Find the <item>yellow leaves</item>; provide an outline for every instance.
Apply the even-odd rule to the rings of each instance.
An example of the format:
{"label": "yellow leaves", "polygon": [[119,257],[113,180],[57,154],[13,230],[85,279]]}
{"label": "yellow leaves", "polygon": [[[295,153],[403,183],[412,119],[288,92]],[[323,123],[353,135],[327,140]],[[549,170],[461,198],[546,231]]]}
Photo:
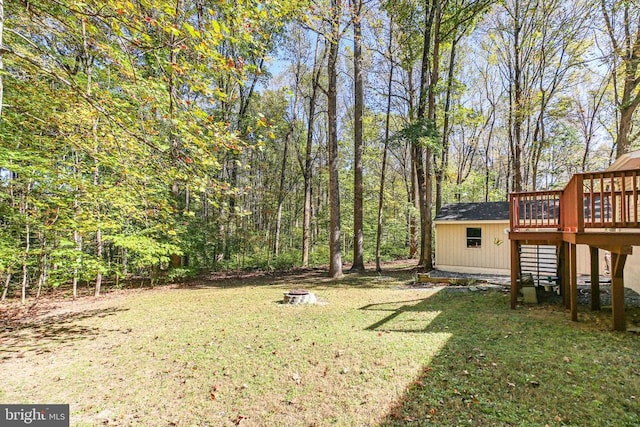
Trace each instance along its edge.
{"label": "yellow leaves", "polygon": [[212,20],[211,23],[212,31],[217,34],[220,34],[221,32],[221,27],[219,23],[215,20]]}
{"label": "yellow leaves", "polygon": [[174,36],[180,36],[181,34],[180,30],[174,25],[168,25],[164,27],[165,32],[166,32]]}
{"label": "yellow leaves", "polygon": [[196,30],[193,26],[188,23],[184,22],[186,23],[183,23],[183,27],[191,37],[195,38],[199,38],[201,36],[200,32]]}
{"label": "yellow leaves", "polygon": [[121,36],[123,35],[123,33],[119,23],[117,20],[113,20],[111,24],[112,29],[116,35]]}
{"label": "yellow leaves", "polygon": [[169,5],[166,5],[163,10],[164,10],[165,14],[169,15],[167,16],[175,17],[176,15],[176,11],[174,7]]}

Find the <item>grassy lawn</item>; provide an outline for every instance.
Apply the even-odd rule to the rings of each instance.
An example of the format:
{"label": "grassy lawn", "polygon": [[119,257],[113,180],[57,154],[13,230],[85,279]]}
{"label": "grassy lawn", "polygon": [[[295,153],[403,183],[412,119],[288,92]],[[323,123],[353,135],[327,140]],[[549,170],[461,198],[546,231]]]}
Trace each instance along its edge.
{"label": "grassy lawn", "polygon": [[[208,426],[267,426],[478,425],[640,425],[640,340],[637,334],[609,332],[610,312],[594,315],[581,311],[581,323],[572,323],[561,307],[508,308],[508,296],[500,292],[460,292],[408,289],[401,285],[410,275],[406,273],[388,277],[348,275],[343,281],[331,282],[318,275],[201,282],[185,287],[111,293],[104,298],[63,302],[26,318],[11,321],[0,335],[0,367],[3,373],[0,401],[6,403],[70,403],[73,425]],[[283,291],[298,287],[310,288],[325,304],[309,306],[279,305]],[[638,309],[628,310],[630,322],[640,323]]]}

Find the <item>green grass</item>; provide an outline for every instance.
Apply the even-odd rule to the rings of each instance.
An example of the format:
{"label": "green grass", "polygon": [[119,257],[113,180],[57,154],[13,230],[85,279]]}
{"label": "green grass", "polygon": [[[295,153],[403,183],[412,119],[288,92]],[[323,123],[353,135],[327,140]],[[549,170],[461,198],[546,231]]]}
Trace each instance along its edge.
{"label": "green grass", "polygon": [[[429,325],[429,331],[447,330],[452,334],[446,345],[418,377],[391,411],[382,426],[431,424],[435,425],[514,426],[572,425],[579,426],[640,426],[640,342],[637,335],[610,332],[608,323],[602,320],[610,317],[610,313],[582,313],[583,323],[569,323],[567,313],[556,307],[537,307],[508,311],[508,296],[498,293],[456,295],[441,294],[423,302],[420,306],[445,313]],[[627,313],[635,322],[639,321],[637,308]]]}
{"label": "green grass", "polygon": [[[561,308],[508,309],[508,297],[501,293],[458,293],[403,289],[397,281],[350,275],[340,283],[316,277],[263,278],[220,282],[203,282],[196,286],[114,293],[101,300],[86,299],[58,304],[54,309],[14,322],[1,334],[0,367],[4,373],[0,399],[4,403],[70,403],[73,425],[207,426],[414,425],[640,425],[640,342],[637,335],[609,332],[605,313],[573,324]],[[298,287],[310,288],[326,304],[310,306],[279,305],[283,291]],[[637,310],[628,312],[630,320],[638,322]]]}

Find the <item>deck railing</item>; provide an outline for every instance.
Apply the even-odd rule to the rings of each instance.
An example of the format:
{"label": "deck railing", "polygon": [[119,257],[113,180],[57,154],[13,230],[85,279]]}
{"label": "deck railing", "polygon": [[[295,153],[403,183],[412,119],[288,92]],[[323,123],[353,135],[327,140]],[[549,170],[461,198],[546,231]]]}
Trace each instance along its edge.
{"label": "deck railing", "polygon": [[560,225],[561,202],[562,190],[551,190],[545,191],[510,193],[510,216],[511,222],[510,226],[512,230],[524,228],[525,229],[538,229],[542,228],[551,229],[558,229]]}
{"label": "deck railing", "polygon": [[582,232],[586,229],[601,228],[640,228],[640,169],[623,171],[610,171],[575,174],[563,190],[511,193],[510,198],[511,230],[516,231],[543,229],[552,229],[571,232]]}

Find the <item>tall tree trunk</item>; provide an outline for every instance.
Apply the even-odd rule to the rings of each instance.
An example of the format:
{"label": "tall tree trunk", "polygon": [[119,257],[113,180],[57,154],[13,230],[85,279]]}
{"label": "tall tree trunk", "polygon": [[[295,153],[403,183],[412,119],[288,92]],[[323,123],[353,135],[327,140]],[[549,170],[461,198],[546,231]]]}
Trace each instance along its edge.
{"label": "tall tree trunk", "polygon": [[418,220],[420,217],[420,197],[418,189],[418,184],[416,162],[412,160],[414,156],[413,145],[412,146],[411,155],[412,159],[410,173],[410,190],[408,202],[413,206],[415,212],[419,212],[417,217],[413,212],[409,212],[409,258],[412,259],[418,256],[419,234]]}
{"label": "tall tree trunk", "polygon": [[600,109],[605,93],[606,84],[602,84],[598,90],[589,95],[590,97],[588,106],[578,108],[581,128],[585,142],[585,146],[581,166],[581,171],[586,172],[588,167],[592,141],[595,133],[595,123],[597,118],[597,114]]}
{"label": "tall tree trunk", "polygon": [[534,131],[533,144],[531,156],[531,189],[535,191],[537,188],[539,165],[545,145],[545,129],[544,116],[546,108],[546,94],[544,90],[541,90],[541,98],[542,96],[540,111],[536,121],[536,125]]}
{"label": "tall tree trunk", "polygon": [[[431,184],[430,174],[431,150],[427,148],[425,157],[425,151],[417,140],[412,147],[412,160],[415,166],[417,188],[419,204],[421,230],[420,237],[420,254],[419,265],[426,269],[431,269],[431,256],[430,252],[431,244],[431,192],[429,188]],[[420,81],[420,91],[417,118],[424,126],[430,126],[430,117],[427,113],[427,105],[430,99],[429,88],[429,80],[430,76],[429,67],[433,25],[435,13],[438,6],[439,0],[430,0],[425,9],[425,28],[423,42],[423,50]]]}
{"label": "tall tree trunk", "polygon": [[5,22],[4,13],[4,0],[0,0],[0,126],[2,125],[3,95],[3,78],[4,68],[3,59],[4,49],[3,40],[4,20]]}
{"label": "tall tree trunk", "polygon": [[5,300],[7,295],[10,284],[11,279],[12,275],[10,272],[7,272],[5,278],[4,288],[0,300],[3,301]]}
{"label": "tall tree trunk", "polygon": [[31,185],[30,181],[27,185],[26,191],[24,195],[24,201],[22,205],[23,214],[25,219],[25,246],[22,263],[22,271],[21,294],[21,301],[24,305],[26,301],[26,297],[28,282],[28,259],[30,254],[31,234],[29,212],[29,207],[28,198],[30,197]]}
{"label": "tall tree trunk", "polygon": [[[73,271],[72,286],[73,298],[76,299],[78,295],[79,266],[81,262],[82,242],[82,237],[78,228],[77,222],[80,215],[79,191],[80,191],[77,185],[74,192],[73,210],[74,222],[73,237],[77,254]],[[79,155],[77,151],[73,149],[74,165],[74,173],[76,180],[79,180]]]}
{"label": "tall tree trunk", "polygon": [[312,167],[312,157],[313,139],[315,122],[316,106],[321,70],[320,63],[318,57],[320,42],[320,38],[316,38],[314,58],[313,74],[311,85],[311,95],[309,98],[309,102],[307,126],[307,134],[304,158],[303,174],[304,180],[304,196],[302,242],[302,267],[309,267],[309,255],[311,243],[311,233],[312,199],[312,178],[313,174]]}
{"label": "tall tree trunk", "polygon": [[[619,11],[614,9],[610,15],[605,0],[601,0],[601,7],[604,19],[612,45],[614,56],[618,56],[622,61],[624,76],[624,83],[621,98],[617,100],[620,117],[616,139],[616,157],[619,157],[629,151],[631,147],[630,135],[633,123],[633,116],[640,102],[640,75],[638,74],[640,62],[640,27],[637,10],[631,10],[631,6],[636,7],[632,2],[622,2],[623,10],[622,31],[619,33],[624,35],[622,40],[618,39],[612,16],[619,15]],[[614,69],[614,85],[616,73]],[[634,23],[637,27],[633,28]]]}
{"label": "tall tree trunk", "polygon": [[[620,107],[620,118],[618,132],[616,138],[616,158],[617,158],[630,151],[631,143],[629,136],[630,136],[633,123],[633,116],[640,100],[640,93],[634,101],[627,104],[622,103]],[[624,85],[627,86],[626,80]]]}
{"label": "tall tree trunk", "polygon": [[28,221],[25,227],[25,249],[23,258],[22,269],[21,297],[21,302],[24,304],[26,301],[26,296],[28,281],[28,268],[27,264],[30,251],[30,227]]}
{"label": "tall tree trunk", "polygon": [[365,270],[364,261],[363,211],[363,121],[364,95],[362,69],[362,52],[361,43],[362,39],[361,28],[361,22],[362,0],[352,0],[352,5],[354,36],[353,44],[354,48],[354,230],[353,253],[353,264],[351,270],[356,271],[361,271]]}
{"label": "tall tree trunk", "polygon": [[521,162],[522,152],[522,127],[524,120],[522,78],[522,68],[520,39],[522,22],[521,22],[519,2],[516,1],[514,7],[514,33],[513,52],[514,56],[513,61],[513,81],[511,86],[513,94],[510,108],[510,112],[513,122],[513,129],[511,137],[512,167],[512,186],[511,190],[517,192],[522,191],[522,166]]}
{"label": "tall tree trunk", "polygon": [[274,246],[273,250],[274,256],[278,256],[280,248],[280,239],[282,219],[282,212],[285,195],[286,171],[289,146],[289,139],[292,137],[297,119],[298,98],[301,69],[300,61],[297,61],[294,90],[294,97],[292,109],[292,115],[288,129],[284,139],[283,156],[281,166],[281,171],[277,203],[276,222],[275,227]]}
{"label": "tall tree trunk", "polygon": [[453,89],[453,81],[455,73],[455,57],[457,44],[460,40],[454,32],[454,38],[452,42],[450,51],[448,75],[447,86],[445,98],[443,131],[442,136],[442,145],[439,163],[435,163],[436,187],[435,203],[436,207],[436,216],[442,207],[443,199],[443,180],[448,166],[449,152],[450,117],[451,101]]}
{"label": "tall tree trunk", "polygon": [[[420,209],[417,179],[416,164],[414,159],[413,142],[406,150],[410,159],[409,164],[410,164],[407,182],[407,197],[408,205],[414,208],[407,210],[407,217],[409,226],[408,229],[409,259],[417,258],[418,250],[418,233],[419,229],[418,224]],[[414,122],[415,118],[415,96],[413,72],[413,68],[410,67],[406,70],[407,74],[407,91],[409,118],[410,123]],[[419,212],[417,217],[414,212]]]}
{"label": "tall tree trunk", "polygon": [[[280,247],[280,237],[282,217],[282,211],[285,193],[286,173],[287,161],[289,145],[289,139],[293,131],[293,127],[296,119],[295,118],[295,113],[288,132],[284,139],[283,156],[281,164],[281,170],[279,188],[277,202],[276,220],[273,252],[274,256],[278,256]],[[295,103],[298,101],[294,101],[294,109],[295,107]]]}
{"label": "tall tree trunk", "polygon": [[[95,281],[94,296],[98,297],[101,292],[101,288],[103,277],[101,269],[103,258],[103,249],[102,230],[100,225],[101,217],[100,206],[98,203],[97,210],[97,217],[98,227],[96,231],[95,241],[96,247],[96,256],[100,264],[96,276]],[[97,187],[99,183],[99,168],[97,159],[95,160],[94,179],[94,186]],[[97,138],[97,118],[96,121],[96,126],[94,129],[96,132],[96,140]],[[96,152],[97,150],[97,144],[96,146]]]}
{"label": "tall tree trunk", "polygon": [[[421,258],[420,263],[426,271],[433,270],[433,260],[432,255],[433,251],[432,238],[433,234],[432,225],[433,183],[432,166],[433,150],[429,144],[425,151],[425,200],[423,224],[422,231],[423,236],[422,241]],[[429,125],[435,128],[436,124],[436,90],[439,80],[440,26],[442,18],[442,13],[440,0],[435,0],[433,6],[435,10],[434,18],[432,63],[428,89],[428,106],[427,115]]]}
{"label": "tall tree trunk", "polygon": [[43,235],[43,233],[39,233],[39,237],[41,241],[40,247],[40,253],[38,257],[39,274],[37,291],[36,295],[36,299],[39,299],[42,291],[43,286],[47,281],[47,254],[45,249],[46,247],[46,239]]}
{"label": "tall tree trunk", "polygon": [[375,261],[376,259],[376,271],[381,272],[381,247],[383,220],[384,190],[385,186],[387,159],[389,138],[390,134],[390,126],[392,95],[394,71],[393,52],[392,48],[393,40],[393,14],[391,14],[389,25],[388,53],[390,61],[389,77],[387,87],[387,102],[385,122],[385,131],[380,180],[378,206],[377,221],[376,244]]}
{"label": "tall tree trunk", "polygon": [[341,0],[331,0],[331,29],[327,68],[328,78],[327,98],[328,140],[329,197],[330,213],[329,248],[330,257],[329,276],[337,279],[343,275],[342,271],[340,215],[339,176],[337,130],[337,62],[340,32],[340,18]]}
{"label": "tall tree trunk", "polygon": [[[85,68],[87,76],[87,95],[91,97],[92,91],[92,82],[93,60],[88,50],[88,41],[86,31],[86,25],[84,20],[82,25],[83,35],[83,48],[84,52]],[[93,183],[94,189],[99,192],[98,188],[100,181],[100,171],[98,158],[99,144],[98,132],[99,116],[94,119],[92,129],[92,133],[94,145],[94,166]],[[96,256],[100,264],[102,263],[103,251],[102,231],[100,223],[101,219],[100,195],[96,200],[96,212],[97,226],[95,238],[96,250]],[[94,290],[94,296],[98,297],[100,294],[103,277],[100,265],[96,274]]]}
{"label": "tall tree trunk", "polygon": [[486,141],[485,148],[485,159],[485,190],[484,201],[489,203],[490,183],[490,160],[489,156],[490,152],[494,126],[495,122],[495,114],[493,109],[490,123],[489,134]]}

